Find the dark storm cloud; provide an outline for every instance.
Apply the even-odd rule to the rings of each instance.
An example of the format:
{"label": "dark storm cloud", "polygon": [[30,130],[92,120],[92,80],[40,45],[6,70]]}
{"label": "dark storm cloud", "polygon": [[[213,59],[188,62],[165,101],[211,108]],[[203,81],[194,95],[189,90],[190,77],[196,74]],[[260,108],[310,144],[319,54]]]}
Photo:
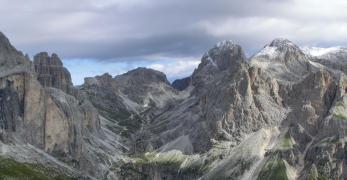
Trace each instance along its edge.
{"label": "dark storm cloud", "polygon": [[134,57],[138,58],[152,55],[175,56],[200,56],[213,44],[224,39],[232,39],[244,46],[247,52],[251,54],[273,38],[280,37],[290,38],[301,45],[344,43],[342,39],[346,37],[347,27],[344,21],[347,17],[343,10],[347,6],[343,1],[301,0],[196,0],[60,0],[47,1],[41,0],[22,1],[10,0],[0,0],[0,29],[8,35],[14,44],[22,50],[31,54],[41,51],[58,52],[63,58],[90,58],[102,60],[117,60]]}
{"label": "dark storm cloud", "polygon": [[30,51],[34,51],[40,47],[43,47],[48,50],[54,49],[55,52],[62,54],[67,58],[88,58],[104,60],[108,60],[116,58],[125,59],[128,57],[140,58],[142,56],[148,56],[158,54],[165,56],[187,56],[199,54],[200,56],[207,49],[213,45],[213,44],[222,39],[217,40],[217,38],[210,36],[205,32],[196,31],[194,32],[170,33],[169,34],[155,35],[147,37],[129,38],[116,41],[112,41],[106,42],[107,41],[93,42],[72,42],[66,41],[35,44],[27,49]]}
{"label": "dark storm cloud", "polygon": [[146,0],[127,1],[111,0],[92,1],[88,0],[69,1],[65,0],[51,1],[36,0],[23,2],[17,1],[0,0],[3,5],[0,9],[1,17],[0,27],[12,40],[18,47],[31,54],[44,50],[49,51],[55,51],[67,58],[82,57],[101,59],[115,59],[133,56],[145,56],[153,54],[182,55],[194,55],[202,53],[212,44],[228,36],[216,36],[207,32],[205,28],[200,26],[200,22],[209,22],[220,21],[230,17],[261,16],[270,16],[273,8],[282,4],[277,1],[257,0],[253,1],[231,0],[218,0],[214,1],[202,0],[168,0],[164,1]]}

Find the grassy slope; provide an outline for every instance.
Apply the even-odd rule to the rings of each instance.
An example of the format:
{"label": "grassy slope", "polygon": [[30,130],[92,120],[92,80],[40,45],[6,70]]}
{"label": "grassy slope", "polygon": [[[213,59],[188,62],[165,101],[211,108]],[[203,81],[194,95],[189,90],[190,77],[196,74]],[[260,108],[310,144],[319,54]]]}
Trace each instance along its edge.
{"label": "grassy slope", "polygon": [[0,179],[4,179],[19,180],[23,179],[30,180],[49,180],[53,179],[58,180],[64,180],[75,179],[61,174],[51,168],[45,167],[42,165],[25,163],[21,163],[14,160],[10,159],[0,156]]}

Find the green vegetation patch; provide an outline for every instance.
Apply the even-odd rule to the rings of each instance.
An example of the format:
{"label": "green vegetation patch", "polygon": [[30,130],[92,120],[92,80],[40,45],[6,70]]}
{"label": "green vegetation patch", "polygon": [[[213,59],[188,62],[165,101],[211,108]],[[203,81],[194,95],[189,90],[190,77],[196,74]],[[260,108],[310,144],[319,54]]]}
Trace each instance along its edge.
{"label": "green vegetation patch", "polygon": [[169,151],[171,152],[161,153],[150,152],[143,154],[143,155],[136,158],[134,158],[134,163],[138,165],[142,165],[161,166],[169,166],[174,168],[179,169],[181,164],[182,164],[187,157],[180,152],[178,151]]}
{"label": "green vegetation patch", "polygon": [[336,102],[335,107],[345,107],[345,105],[343,101],[344,100],[339,100],[341,101]]}
{"label": "green vegetation patch", "polygon": [[210,168],[209,164],[196,164],[189,166],[182,169],[181,172],[183,174],[193,174],[197,176],[198,176],[202,175],[210,170]]}
{"label": "green vegetation patch", "polygon": [[335,112],[334,111],[333,116],[335,119],[343,120],[347,121],[347,116],[346,116],[341,113]]}
{"label": "green vegetation patch", "polygon": [[286,167],[284,161],[280,158],[278,154],[275,154],[275,155],[269,158],[269,159],[263,167],[258,177],[258,180],[288,180],[288,177],[286,171]]}
{"label": "green vegetation patch", "polygon": [[113,170],[115,172],[119,171],[119,174],[124,174],[123,178],[124,177],[132,179],[144,179],[153,178],[149,172],[155,171],[173,179],[197,179],[210,170],[210,164],[212,163],[200,158],[202,157],[198,155],[186,155],[181,152],[182,151],[174,150],[166,152],[150,152],[143,154],[135,156],[129,159],[124,161],[123,164],[118,167],[115,166]]}
{"label": "green vegetation patch", "polygon": [[347,122],[347,116],[345,112],[346,108],[346,105],[343,100],[341,100],[337,102],[336,103],[333,109],[333,113],[332,113],[334,118],[340,120],[346,120]]}
{"label": "green vegetation patch", "polygon": [[283,140],[282,140],[280,145],[281,149],[291,149],[293,148],[293,144],[294,145],[289,133],[287,132],[284,137]]}
{"label": "green vegetation patch", "polygon": [[330,144],[334,144],[339,143],[340,139],[338,136],[331,136],[333,137],[328,137],[321,140],[318,144],[318,145],[322,145],[324,146]]}
{"label": "green vegetation patch", "polygon": [[183,154],[179,151],[175,151],[163,152],[165,153],[150,152],[140,155],[133,157],[127,161],[124,162],[120,167],[120,173],[126,177],[132,179],[147,179],[152,176],[148,173],[154,170],[158,171],[175,179],[180,179],[179,176],[187,174],[180,174],[181,166],[185,161],[188,156]]}
{"label": "green vegetation patch", "polygon": [[51,168],[45,167],[42,165],[37,164],[21,163],[11,159],[4,157],[0,156],[0,179],[23,180],[21,179],[32,180],[70,180],[74,179],[74,178],[58,173],[58,172]]}

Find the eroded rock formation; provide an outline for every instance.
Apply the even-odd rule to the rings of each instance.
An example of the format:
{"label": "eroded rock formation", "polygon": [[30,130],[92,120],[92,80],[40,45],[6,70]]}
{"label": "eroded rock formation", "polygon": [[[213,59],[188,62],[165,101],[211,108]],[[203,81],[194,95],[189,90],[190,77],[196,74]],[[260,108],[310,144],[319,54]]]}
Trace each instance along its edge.
{"label": "eroded rock formation", "polygon": [[37,74],[39,80],[43,87],[53,87],[61,90],[65,92],[66,93],[71,94],[72,92],[73,84],[72,86],[71,76],[68,70],[64,67],[62,62],[58,56],[58,55],[54,53],[50,56],[49,56],[47,52],[42,52],[34,56],[34,62],[35,70]]}

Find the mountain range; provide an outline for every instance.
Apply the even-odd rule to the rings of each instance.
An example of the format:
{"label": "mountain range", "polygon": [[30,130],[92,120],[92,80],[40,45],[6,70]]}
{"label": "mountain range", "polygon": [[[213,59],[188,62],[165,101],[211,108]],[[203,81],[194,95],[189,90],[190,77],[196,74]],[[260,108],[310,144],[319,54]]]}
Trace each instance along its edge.
{"label": "mountain range", "polygon": [[73,86],[70,74],[57,54],[39,53],[31,59],[16,49],[4,35],[0,34],[0,179],[151,179],[155,180],[226,179],[288,180],[295,179],[347,179],[347,134],[347,49],[342,47],[325,48],[309,47],[301,48],[287,39],[276,39],[263,47],[259,52],[247,58],[241,46],[231,41],[219,42],[204,54],[199,65],[190,76],[170,83],[164,73],[149,68],[138,68],[114,77],[107,73],[94,77],[87,77],[82,86]]}

